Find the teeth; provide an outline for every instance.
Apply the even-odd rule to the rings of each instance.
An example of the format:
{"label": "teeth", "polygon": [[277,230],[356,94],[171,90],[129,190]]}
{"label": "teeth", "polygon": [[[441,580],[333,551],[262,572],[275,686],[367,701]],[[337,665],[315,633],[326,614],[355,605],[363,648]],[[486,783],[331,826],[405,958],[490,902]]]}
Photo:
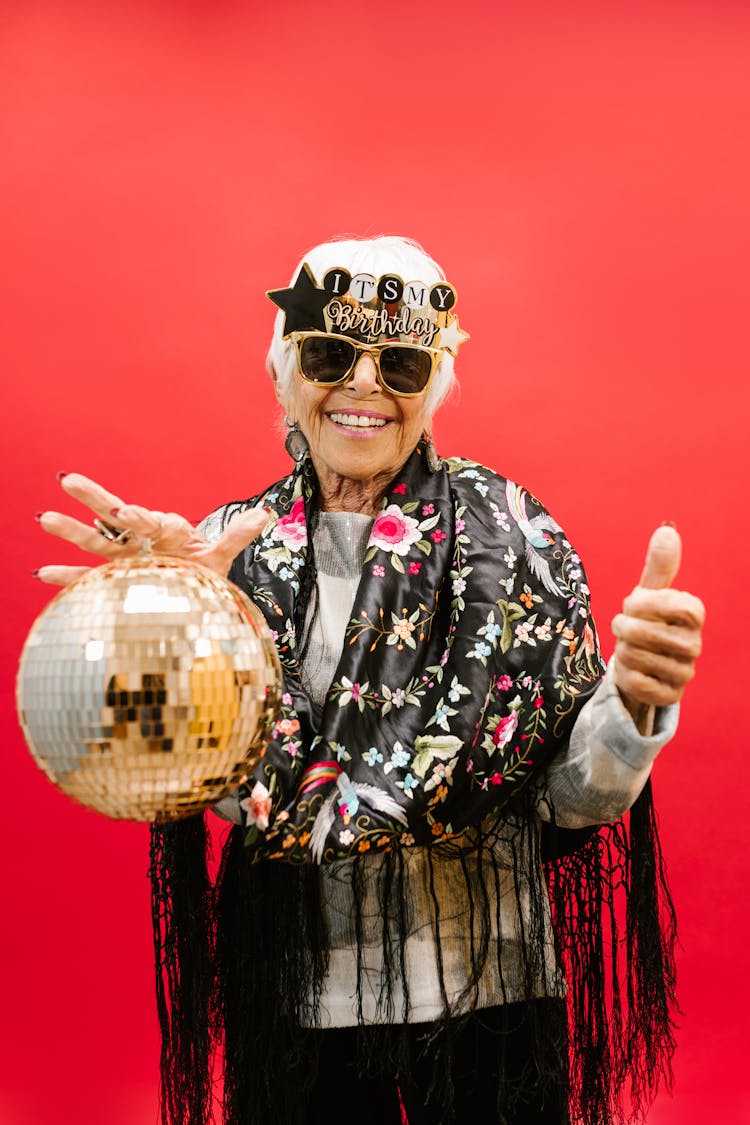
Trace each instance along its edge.
{"label": "teeth", "polygon": [[351,428],[380,428],[386,425],[387,419],[359,415],[338,413],[332,413],[328,416],[336,423]]}

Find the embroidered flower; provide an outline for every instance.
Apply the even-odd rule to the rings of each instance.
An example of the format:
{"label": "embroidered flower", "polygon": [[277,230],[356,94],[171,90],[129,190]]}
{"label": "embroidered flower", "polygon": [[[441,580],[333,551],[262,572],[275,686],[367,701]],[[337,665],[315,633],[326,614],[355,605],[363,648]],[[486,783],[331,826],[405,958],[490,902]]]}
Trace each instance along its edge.
{"label": "embroidered flower", "polygon": [[451,709],[444,703],[436,708],[432,721],[439,725],[443,725],[449,714]]}
{"label": "embroidered flower", "polygon": [[508,518],[505,512],[502,512],[497,510],[493,512],[493,517],[498,526],[503,530],[507,532],[510,530],[510,526]]}
{"label": "embroidered flower", "polygon": [[380,763],[382,763],[384,759],[382,754],[378,751],[376,747],[371,747],[368,751],[363,754],[363,760],[371,767],[373,767]]}
{"label": "embroidered flower", "polygon": [[487,640],[491,642],[496,639],[501,635],[502,629],[498,624],[491,622],[484,627],[484,634]]}
{"label": "embroidered flower", "polygon": [[446,534],[439,529],[434,530],[430,536],[433,541],[438,544],[447,538]]}
{"label": "embroidered flower", "polygon": [[522,623],[517,625],[514,631],[516,637],[520,643],[529,643],[531,627],[528,623]]}
{"label": "embroidered flower", "polygon": [[400,746],[398,748],[394,747],[391,757],[391,761],[394,767],[399,768],[403,768],[407,766],[410,760],[410,754]]}
{"label": "embroidered flower", "polygon": [[403,846],[413,846],[415,843],[415,838],[411,833],[405,832],[400,837],[399,843]]}
{"label": "embroidered flower", "polygon": [[474,651],[468,654],[469,656],[473,656],[479,659],[489,656],[491,652],[491,647],[483,642],[477,641],[474,646]]}
{"label": "embroidered flower", "polygon": [[416,575],[420,573],[422,564],[421,562],[413,561],[409,563],[408,570],[408,574]]}
{"label": "embroidered flower", "polygon": [[466,588],[466,581],[461,577],[457,577],[452,584],[452,591],[455,596],[460,596]]}
{"label": "embroidered flower", "polygon": [[282,694],[281,702],[283,706],[291,707],[293,701],[290,693],[286,692]]}
{"label": "embroidered flower", "polygon": [[395,623],[393,627],[393,633],[403,640],[408,640],[415,629],[415,624],[405,617]]}
{"label": "embroidered flower", "polygon": [[509,568],[512,568],[515,564],[517,560],[517,556],[512,547],[509,544],[506,552],[503,556],[503,558]]}
{"label": "embroidered flower", "polygon": [[373,576],[378,577],[385,577],[385,567],[377,564],[372,566],[372,572]]}
{"label": "embroidered flower", "polygon": [[369,544],[404,557],[411,546],[422,537],[416,520],[404,514],[396,504],[389,506],[376,518],[370,535]]}
{"label": "embroidered flower", "polygon": [[492,785],[495,786],[502,784],[503,778],[499,771],[492,774],[490,780]]}
{"label": "embroidered flower", "polygon": [[457,676],[454,676],[451,683],[448,693],[448,699],[454,703],[458,703],[463,695],[471,695],[471,690],[460,683]]}
{"label": "embroidered flower", "polygon": [[505,747],[510,741],[518,726],[518,712],[514,709],[510,714],[502,718],[499,722],[492,735],[492,741],[495,746],[501,749]]}
{"label": "embroidered flower", "polygon": [[543,707],[544,701],[541,696],[534,699],[534,707],[538,709]]}
{"label": "embroidered flower", "polygon": [[458,517],[455,522],[455,530],[457,534],[463,531],[466,525],[464,520]]}
{"label": "embroidered flower", "polygon": [[392,490],[394,494],[402,495],[406,495],[406,487],[407,487],[405,483],[396,484]]}
{"label": "embroidered flower", "polygon": [[534,632],[538,639],[545,641],[551,639],[551,626],[548,619],[545,623],[535,628]]}
{"label": "embroidered flower", "polygon": [[350,829],[345,829],[339,832],[339,842],[346,846],[350,845],[354,841],[355,837],[353,833]]}
{"label": "embroidered flower", "polygon": [[434,514],[434,505],[431,503],[422,506],[422,515],[426,516]]}
{"label": "embroidered flower", "polygon": [[345,706],[350,702],[356,703],[360,711],[364,712],[365,706],[365,701],[362,697],[366,695],[370,687],[369,682],[362,683],[350,681],[347,676],[342,676],[340,686],[342,690],[338,697],[338,706],[341,708]]}
{"label": "embroidered flower", "polygon": [[240,801],[240,808],[247,813],[247,826],[255,825],[261,831],[265,831],[268,827],[272,803],[268,789],[259,780],[254,786],[249,796]]}
{"label": "embroidered flower", "polygon": [[519,600],[530,610],[533,606],[533,597],[531,593],[527,591],[525,591],[519,595]]}
{"label": "embroidered flower", "polygon": [[278,519],[271,533],[271,537],[284,543],[290,550],[295,551],[307,546],[308,541],[303,498],[299,496],[288,513]]}
{"label": "embroidered flower", "polygon": [[296,719],[291,719],[287,718],[279,721],[275,726],[274,735],[279,734],[290,736],[297,732],[300,728],[300,722]]}
{"label": "embroidered flower", "polygon": [[510,689],[513,685],[513,681],[509,675],[503,674],[497,679],[497,686],[499,690],[506,691]]}

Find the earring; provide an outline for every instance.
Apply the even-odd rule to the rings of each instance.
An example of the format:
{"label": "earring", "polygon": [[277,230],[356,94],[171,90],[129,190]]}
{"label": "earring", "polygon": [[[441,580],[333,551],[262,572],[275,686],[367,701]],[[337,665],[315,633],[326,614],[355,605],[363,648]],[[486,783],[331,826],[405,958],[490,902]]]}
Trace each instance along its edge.
{"label": "earring", "polygon": [[440,469],[442,465],[442,460],[438,454],[432,440],[432,435],[426,432],[423,435],[426,462],[429,472],[433,474],[437,473]]}
{"label": "earring", "polygon": [[285,449],[289,456],[298,464],[303,461],[309,450],[309,446],[306,437],[299,428],[296,422],[292,422],[288,417],[285,417],[285,423],[289,429],[285,441]]}

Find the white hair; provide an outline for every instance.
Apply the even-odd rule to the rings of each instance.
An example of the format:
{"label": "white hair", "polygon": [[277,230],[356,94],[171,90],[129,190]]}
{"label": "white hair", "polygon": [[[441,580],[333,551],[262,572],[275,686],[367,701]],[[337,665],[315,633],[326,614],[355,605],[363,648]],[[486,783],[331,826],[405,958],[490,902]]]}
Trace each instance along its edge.
{"label": "white hair", "polygon": [[[397,274],[405,282],[418,280],[430,285],[446,279],[442,269],[417,242],[400,236],[384,235],[368,239],[337,239],[315,246],[304,255],[292,274],[291,285],[295,281],[304,262],[309,265],[319,286],[327,270],[339,266],[345,268],[352,274],[367,273],[377,277],[387,273]],[[279,391],[283,394],[296,373],[296,358],[294,345],[283,337],[285,313],[280,309],[276,315],[273,335],[266,362],[268,372],[276,377]],[[427,409],[432,415],[455,385],[454,357],[444,350],[425,399]]]}

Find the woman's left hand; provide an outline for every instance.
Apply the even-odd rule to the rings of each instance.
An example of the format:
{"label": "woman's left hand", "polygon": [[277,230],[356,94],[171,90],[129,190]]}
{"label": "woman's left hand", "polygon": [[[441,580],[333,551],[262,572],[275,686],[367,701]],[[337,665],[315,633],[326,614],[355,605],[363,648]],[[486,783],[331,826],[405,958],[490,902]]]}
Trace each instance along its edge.
{"label": "woman's left hand", "polygon": [[705,616],[704,604],[692,594],[671,588],[681,561],[681,539],[674,527],[664,525],[654,532],[649,544],[645,566],[640,582],[623,602],[623,610],[612,620],[612,631],[617,639],[615,649],[615,682],[626,706],[643,734],[649,706],[667,706],[680,700],[686,686],[694,678],[696,661],[701,651],[701,637]]}

